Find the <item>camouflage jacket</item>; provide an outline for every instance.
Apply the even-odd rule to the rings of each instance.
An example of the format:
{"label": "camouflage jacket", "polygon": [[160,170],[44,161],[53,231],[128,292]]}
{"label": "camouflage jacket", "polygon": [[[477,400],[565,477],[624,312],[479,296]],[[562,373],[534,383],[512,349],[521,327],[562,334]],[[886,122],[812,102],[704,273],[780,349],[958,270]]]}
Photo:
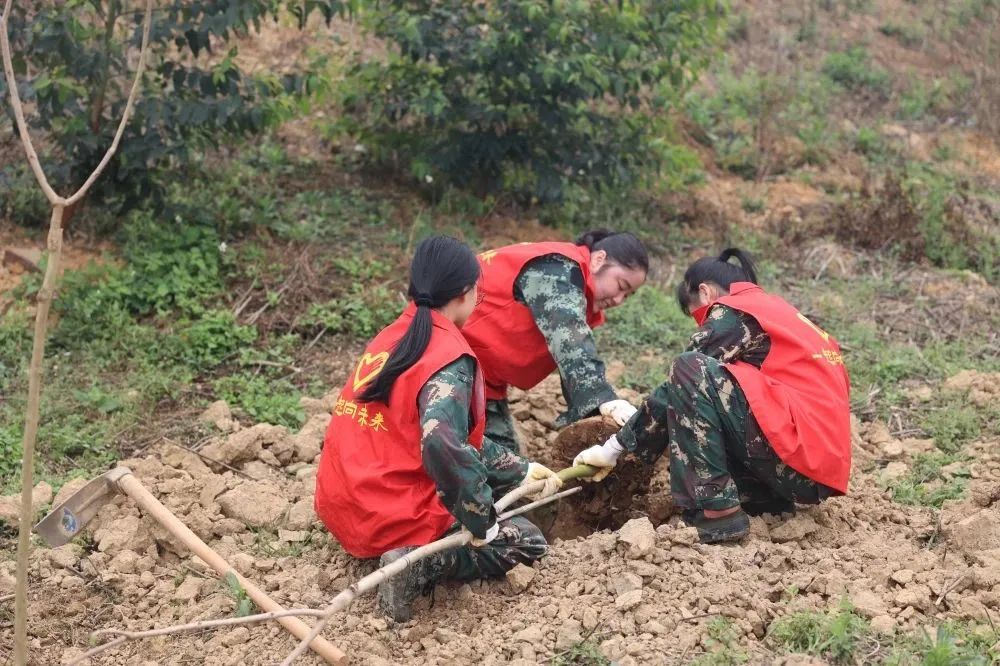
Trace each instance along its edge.
{"label": "camouflage jacket", "polygon": [[691,336],[687,351],[699,352],[725,363],[741,360],[757,367],[761,367],[770,349],[770,338],[753,316],[722,304],[716,304],[710,309],[702,326]]}
{"label": "camouflage jacket", "polygon": [[601,404],[617,398],[614,390],[606,380],[604,363],[598,354],[592,329],[587,325],[583,273],[575,262],[560,255],[548,255],[531,260],[515,281],[514,298],[528,307],[559,369],[563,393],[568,405],[568,410],[558,417],[556,425],[562,427],[594,413]]}
{"label": "camouflage jacket", "polygon": [[[699,352],[725,363],[741,360],[760,368],[770,349],[770,338],[756,320],[750,315],[721,304],[717,304],[710,309],[702,326],[692,335],[686,351]],[[648,397],[639,410],[621,430],[617,436],[620,443],[629,451],[634,451],[638,457],[649,463],[653,463],[662,451],[667,440],[667,425],[666,415],[668,406],[666,385],[661,385]]]}
{"label": "camouflage jacket", "polygon": [[421,451],[424,469],[435,482],[439,499],[454,517],[476,536],[482,539],[496,519],[494,499],[522,481],[527,472],[528,461],[485,438],[481,450],[477,451],[468,442],[470,430],[470,409],[474,380],[475,362],[470,356],[463,356],[435,373],[423,386],[418,397],[418,408],[422,430]]}

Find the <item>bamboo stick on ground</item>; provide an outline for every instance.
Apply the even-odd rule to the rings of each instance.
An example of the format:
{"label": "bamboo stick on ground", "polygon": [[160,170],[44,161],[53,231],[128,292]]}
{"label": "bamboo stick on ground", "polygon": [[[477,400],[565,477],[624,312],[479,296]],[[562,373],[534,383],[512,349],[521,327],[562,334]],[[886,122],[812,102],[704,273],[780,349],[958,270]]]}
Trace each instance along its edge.
{"label": "bamboo stick on ground", "polygon": [[[194,631],[201,631],[226,626],[255,623],[293,616],[310,616],[319,618],[317,624],[296,648],[306,648],[321,632],[334,613],[349,607],[358,596],[375,589],[383,581],[402,572],[411,564],[430,555],[467,544],[471,538],[470,533],[462,531],[449,536],[415,550],[391,564],[364,577],[335,597],[325,609],[295,609],[287,611],[257,614],[240,618],[228,618],[190,623],[142,631],[111,629],[97,631],[92,634],[92,639],[107,635],[116,636],[113,640],[93,648],[73,661],[70,666],[81,663],[130,640]],[[504,520],[581,491],[581,487],[574,487],[500,514],[499,519]],[[526,495],[539,490],[545,485],[543,480],[515,489],[495,504],[498,513],[511,504]],[[560,471],[558,475],[564,481],[592,476],[595,469],[584,464]],[[300,655],[293,652],[284,663],[289,663]]]}
{"label": "bamboo stick on ground", "polygon": [[[308,649],[309,642],[320,634],[333,614],[349,607],[355,598],[361,594],[376,588],[383,581],[403,571],[412,563],[436,553],[466,545],[471,541],[472,535],[466,531],[462,531],[416,549],[389,565],[366,576],[336,596],[324,610],[324,615],[316,624],[313,629],[285,659],[280,666],[289,666]],[[495,507],[498,514],[504,509],[523,497],[539,491],[544,487],[546,481],[538,481],[515,488],[495,503]],[[562,481],[592,476],[596,470],[592,466],[579,465],[557,472]],[[543,498],[552,501],[553,498]]]}

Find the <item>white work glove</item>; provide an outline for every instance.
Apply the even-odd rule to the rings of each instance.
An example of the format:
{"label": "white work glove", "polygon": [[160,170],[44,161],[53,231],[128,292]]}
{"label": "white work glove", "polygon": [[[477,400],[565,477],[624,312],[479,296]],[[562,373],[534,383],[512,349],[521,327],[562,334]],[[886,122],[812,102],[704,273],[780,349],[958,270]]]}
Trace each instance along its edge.
{"label": "white work glove", "polygon": [[618,457],[624,452],[624,446],[619,443],[616,435],[612,435],[604,444],[593,446],[579,453],[573,460],[573,466],[584,464],[599,468],[598,472],[583,480],[596,482],[602,480],[611,473],[617,462]]}
{"label": "white work glove", "polygon": [[541,490],[527,496],[533,500],[541,499],[554,493],[563,485],[563,481],[558,477],[556,473],[539,463],[531,462],[528,467],[527,473],[519,485],[522,486],[539,481],[545,480],[545,484]]}
{"label": "white work glove", "polygon": [[604,403],[599,406],[599,411],[601,415],[612,418],[619,426],[624,426],[627,421],[636,413],[637,409],[627,401],[622,399],[616,399]]}
{"label": "white work glove", "polygon": [[[473,536],[470,542],[470,545],[475,548],[480,548],[488,544],[498,536],[499,532],[499,522],[495,522],[487,531],[487,533],[483,539],[479,539]],[[467,528],[462,527],[467,530]]]}

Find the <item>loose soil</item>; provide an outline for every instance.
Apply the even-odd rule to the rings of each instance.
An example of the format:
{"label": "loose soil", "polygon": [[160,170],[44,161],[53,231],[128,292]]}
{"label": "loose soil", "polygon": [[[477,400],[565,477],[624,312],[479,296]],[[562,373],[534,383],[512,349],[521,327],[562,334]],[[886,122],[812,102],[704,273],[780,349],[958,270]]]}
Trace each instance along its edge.
{"label": "loose soil", "polygon": [[[948,473],[969,475],[968,499],[947,503],[936,520],[928,508],[895,504],[881,486],[885,477],[908,471],[914,455],[933,447],[931,440],[897,439],[883,425],[854,423],[855,462],[850,494],[785,517],[753,518],[751,538],[737,545],[705,546],[666,509],[656,510],[666,469],[656,467],[647,493],[619,511],[594,511],[581,499],[564,502],[560,512],[575,514],[573,528],[581,532],[594,521],[610,521],[618,531],[606,529],[573,538],[558,537],[523,591],[504,580],[439,586],[431,597],[417,600],[415,620],[396,626],[375,612],[372,597],[363,598],[325,633],[360,664],[457,664],[534,663],[564,652],[588,635],[604,655],[623,664],[686,663],[710,645],[706,626],[719,615],[730,619],[741,634],[740,643],[754,662],[769,662],[772,655],[764,638],[770,623],[786,613],[835,607],[846,597],[882,630],[916,630],[948,618],[987,620],[987,609],[1000,606],[1000,440],[982,440],[971,445],[972,464]],[[144,457],[123,461],[159,498],[238,569],[287,606],[320,605],[375,566],[348,556],[317,522],[311,510],[317,457],[333,395],[304,401],[311,418],[298,434],[265,424],[242,428],[220,402],[202,417],[217,432],[201,452],[240,470],[238,474],[176,447],[161,446]],[[33,552],[29,597],[33,654],[39,664],[59,664],[82,652],[92,629],[115,627],[138,629],[233,615],[237,601],[202,563],[189,555],[125,497],[106,506],[81,539],[57,549],[38,548]],[[106,654],[99,664],[275,664],[294,644],[278,626],[264,625],[132,642]],[[593,437],[561,438],[550,427],[560,405],[549,397],[559,383],[552,377],[537,392],[512,399],[529,455],[558,466],[575,448],[601,441],[610,429],[591,423]],[[998,405],[1000,377],[969,372],[955,376],[933,391],[965,391],[973,404]],[[0,596],[13,589],[13,562],[0,564]],[[10,624],[0,629],[0,640],[9,645]],[[528,419],[520,409],[525,403],[536,406]],[[61,489],[56,504],[78,486]],[[320,663],[311,655],[301,663]]]}

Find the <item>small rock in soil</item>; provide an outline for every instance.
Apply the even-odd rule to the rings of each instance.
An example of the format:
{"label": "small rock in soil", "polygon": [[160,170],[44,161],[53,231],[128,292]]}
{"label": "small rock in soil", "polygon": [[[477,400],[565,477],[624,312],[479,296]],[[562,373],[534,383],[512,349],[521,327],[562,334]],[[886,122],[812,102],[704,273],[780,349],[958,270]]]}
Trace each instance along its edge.
{"label": "small rock in soil", "polygon": [[628,520],[618,531],[619,541],[627,545],[626,555],[631,559],[636,559],[644,556],[650,552],[655,545],[656,537],[655,529],[647,517]]}
{"label": "small rock in soil", "polygon": [[506,573],[506,579],[512,590],[516,593],[524,592],[535,577],[537,573],[534,569],[523,564],[518,564]]}

